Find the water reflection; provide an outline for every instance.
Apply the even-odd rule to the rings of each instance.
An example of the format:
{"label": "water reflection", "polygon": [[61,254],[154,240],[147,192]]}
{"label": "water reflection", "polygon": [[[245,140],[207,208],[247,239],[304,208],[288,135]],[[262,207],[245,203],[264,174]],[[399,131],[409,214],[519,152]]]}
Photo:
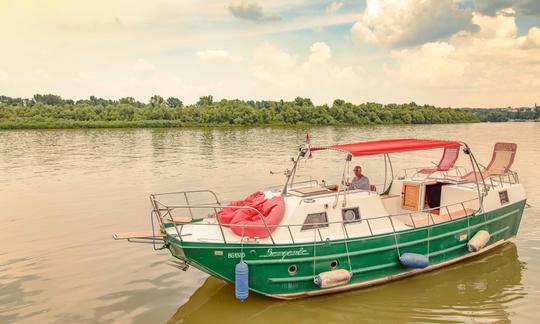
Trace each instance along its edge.
{"label": "water reflection", "polygon": [[10,323],[23,320],[44,312],[48,311],[47,307],[40,306],[36,306],[36,297],[42,293],[42,290],[33,287],[38,281],[43,280],[39,275],[35,274],[38,265],[36,261],[29,258],[13,258],[0,263],[0,323]]}
{"label": "water reflection", "polygon": [[234,287],[212,277],[208,278],[202,287],[197,290],[187,303],[181,306],[168,322],[172,323],[212,322],[229,323],[248,320],[258,323],[273,322],[360,322],[412,322],[425,321],[429,322],[498,321],[510,321],[512,313],[508,311],[510,304],[527,296],[521,281],[525,263],[519,261],[516,246],[512,244],[491,252],[484,257],[419,276],[372,288],[335,295],[289,301],[279,301],[252,293],[246,302],[241,303],[234,299]]}

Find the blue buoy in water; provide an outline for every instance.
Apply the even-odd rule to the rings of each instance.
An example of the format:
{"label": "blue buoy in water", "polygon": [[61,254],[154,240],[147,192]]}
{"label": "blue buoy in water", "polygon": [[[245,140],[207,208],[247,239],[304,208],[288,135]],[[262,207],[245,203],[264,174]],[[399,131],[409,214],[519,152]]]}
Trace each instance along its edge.
{"label": "blue buoy in water", "polygon": [[247,299],[249,294],[249,272],[248,265],[242,260],[235,266],[235,295],[238,300],[243,301]]}
{"label": "blue buoy in water", "polygon": [[421,254],[411,253],[403,253],[399,258],[400,261],[402,265],[411,268],[417,268],[419,269],[427,267],[429,264],[429,260],[427,256]]}

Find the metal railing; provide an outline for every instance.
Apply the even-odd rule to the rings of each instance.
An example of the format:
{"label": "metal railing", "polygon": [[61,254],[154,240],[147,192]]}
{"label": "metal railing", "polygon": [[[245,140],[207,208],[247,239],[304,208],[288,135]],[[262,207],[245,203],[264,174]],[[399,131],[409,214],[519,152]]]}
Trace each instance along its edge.
{"label": "metal railing", "polygon": [[[421,178],[416,176],[422,168],[421,167],[401,169],[396,175],[396,179],[403,180],[426,180],[430,179],[435,180],[447,180],[456,184],[459,185],[474,183],[469,181],[464,182],[461,178],[466,171],[465,167],[459,166],[454,166],[455,175],[450,175],[449,171],[453,169],[444,172],[438,171],[434,173],[443,175],[441,177],[432,177],[431,174]],[[518,175],[515,171],[509,170],[504,174],[487,176],[483,179],[486,186],[484,191],[491,189],[503,188],[505,184],[509,185],[520,184]]]}
{"label": "metal railing", "polygon": [[[151,195],[152,204],[162,226],[162,230],[166,231],[165,223],[172,224],[176,232],[178,240],[183,241],[183,236],[182,231],[185,225],[194,226],[218,226],[221,235],[221,239],[225,244],[229,243],[226,237],[225,231],[235,227],[242,229],[241,233],[245,233],[245,230],[251,228],[264,229],[267,235],[264,237],[255,237],[252,243],[259,243],[260,239],[269,238],[271,244],[276,245],[276,241],[274,237],[273,232],[278,229],[286,228],[291,243],[295,244],[298,240],[293,233],[296,228],[301,228],[307,224],[268,225],[260,211],[252,207],[244,206],[224,206],[220,204],[178,205],[165,205],[154,197],[170,194],[184,194],[189,195],[190,191],[184,192],[180,192]],[[375,236],[373,235],[393,233],[409,229],[416,229],[439,224],[448,221],[464,217],[470,217],[477,213],[480,206],[473,208],[467,208],[464,206],[480,199],[476,198],[444,206],[425,209],[419,211],[388,215],[362,219],[358,221],[339,221],[319,223],[310,223],[311,229],[317,232],[320,241],[324,241],[321,231],[322,228],[328,228],[333,225],[341,225],[345,239]],[[219,211],[226,208],[249,210],[256,213],[262,221],[262,224],[223,224],[218,215]],[[180,223],[176,222],[171,212],[181,209],[208,209],[214,211],[203,219],[211,220],[215,218],[215,223],[202,222]],[[356,224],[361,224],[366,223],[369,235],[359,235],[351,237],[347,230],[347,225]],[[378,231],[373,228],[376,221],[388,221],[390,231]],[[453,217],[451,212],[456,206],[458,211],[463,212],[463,215]],[[446,211],[447,220],[441,219],[437,221],[435,220],[440,217],[442,210]],[[402,224],[406,228],[397,229],[396,227],[397,221]],[[245,235],[242,235],[240,240],[244,241]],[[403,219],[406,218],[411,221],[408,223]],[[289,243],[285,240],[279,244]],[[439,213],[433,213],[436,209]],[[426,219],[424,225],[422,219]]]}
{"label": "metal railing", "polygon": [[[288,185],[288,189],[294,190],[294,189],[310,187],[316,186],[317,187],[319,186],[319,182],[315,179],[311,179],[309,180],[300,181],[289,184]],[[280,184],[282,185],[275,185],[268,187],[266,187],[262,190],[269,191],[281,192],[283,186],[284,185]]]}
{"label": "metal railing", "polygon": [[519,184],[519,178],[517,173],[513,171],[509,170],[506,174],[498,175],[492,175],[486,178],[485,177],[485,181],[489,182],[491,188],[495,188],[504,187],[504,184],[512,185],[515,184]]}
{"label": "metal railing", "polygon": [[[458,178],[462,177],[466,172],[466,167],[456,165],[448,170],[444,171],[435,171],[430,174],[423,175],[423,177],[417,177],[420,171],[424,169],[428,169],[431,167],[415,167],[402,169],[397,172],[395,179],[406,179],[408,178],[417,180],[430,179],[446,179],[455,181],[457,177]],[[432,177],[432,174],[442,175],[442,177]]]}

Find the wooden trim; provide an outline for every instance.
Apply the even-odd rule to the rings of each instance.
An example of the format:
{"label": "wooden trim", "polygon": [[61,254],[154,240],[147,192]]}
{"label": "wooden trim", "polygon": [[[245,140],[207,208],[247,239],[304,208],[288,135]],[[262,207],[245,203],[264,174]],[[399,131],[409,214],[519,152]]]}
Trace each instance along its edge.
{"label": "wooden trim", "polygon": [[192,217],[190,216],[173,216],[172,219],[175,223],[180,224],[184,224],[191,223],[192,221]]}
{"label": "wooden trim", "polygon": [[113,234],[113,238],[116,240],[127,239],[135,239],[154,238],[162,238],[166,236],[165,233],[157,232],[158,233],[153,233],[150,231],[135,231],[133,232],[126,232]]}
{"label": "wooden trim", "polygon": [[380,198],[383,199],[388,199],[400,197],[400,195],[394,195],[389,194],[385,195],[381,195]]}

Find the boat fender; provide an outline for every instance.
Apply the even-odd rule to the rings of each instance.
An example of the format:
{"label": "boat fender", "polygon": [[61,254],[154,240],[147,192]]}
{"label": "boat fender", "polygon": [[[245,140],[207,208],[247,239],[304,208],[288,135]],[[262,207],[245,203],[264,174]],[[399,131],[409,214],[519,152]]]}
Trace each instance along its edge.
{"label": "boat fender", "polygon": [[236,265],[235,270],[235,295],[238,300],[243,301],[247,299],[249,294],[249,272],[248,265],[242,260]]}
{"label": "boat fender", "polygon": [[429,258],[426,256],[421,254],[413,253],[403,253],[399,258],[400,261],[403,266],[410,268],[414,268],[421,269],[427,267],[429,264]]}
{"label": "boat fender", "polygon": [[484,230],[480,230],[470,239],[467,245],[467,247],[469,252],[476,252],[483,248],[486,245],[490,238],[490,233]]}
{"label": "boat fender", "polygon": [[351,273],[344,269],[339,269],[320,273],[314,278],[314,282],[318,287],[323,288],[328,288],[342,285],[346,284],[350,281],[351,277]]}

